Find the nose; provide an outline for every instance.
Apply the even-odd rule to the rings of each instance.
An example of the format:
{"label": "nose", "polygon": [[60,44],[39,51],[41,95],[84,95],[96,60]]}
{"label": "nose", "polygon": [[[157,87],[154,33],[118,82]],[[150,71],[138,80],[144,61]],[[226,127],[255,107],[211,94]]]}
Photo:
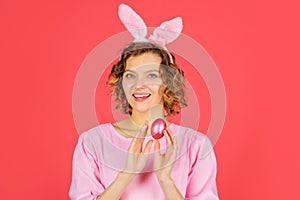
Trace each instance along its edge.
{"label": "nose", "polygon": [[146,84],[146,81],[145,81],[143,76],[138,76],[136,80],[135,85],[134,84],[135,89],[144,88]]}

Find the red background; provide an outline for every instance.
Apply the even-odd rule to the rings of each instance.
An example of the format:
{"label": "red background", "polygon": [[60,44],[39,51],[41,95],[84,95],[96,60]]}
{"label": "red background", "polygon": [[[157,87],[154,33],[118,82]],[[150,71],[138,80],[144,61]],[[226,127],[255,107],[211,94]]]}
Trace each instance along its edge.
{"label": "red background", "polygon": [[92,49],[105,39],[124,30],[117,16],[117,5],[122,2],[129,4],[142,15],[149,26],[157,26],[164,20],[180,15],[185,20],[183,33],[193,38],[205,48],[217,64],[224,81],[227,94],[227,115],[223,132],[215,147],[218,164],[218,174],[217,179],[220,198],[224,200],[276,199],[299,199],[300,195],[298,191],[300,175],[299,142],[299,87],[299,5],[290,1],[241,1],[237,0],[217,1],[188,0],[160,1],[156,0],[146,1],[93,0],[87,1],[50,0],[42,1],[16,1],[1,0],[0,5],[0,18],[1,24],[0,41],[1,121],[1,130],[0,151],[1,155],[0,174],[0,189],[1,199],[66,199],[71,179],[71,159],[78,136],[74,124],[72,114],[72,90],[77,71],[80,65]]}

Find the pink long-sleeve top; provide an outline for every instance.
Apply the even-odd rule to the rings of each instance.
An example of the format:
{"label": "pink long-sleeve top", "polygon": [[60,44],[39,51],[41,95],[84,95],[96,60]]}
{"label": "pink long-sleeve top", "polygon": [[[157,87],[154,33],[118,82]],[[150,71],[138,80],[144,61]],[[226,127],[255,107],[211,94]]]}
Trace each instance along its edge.
{"label": "pink long-sleeve top", "polygon": [[[72,200],[94,200],[114,181],[118,174],[124,167],[128,148],[132,139],[121,136],[116,130],[111,123],[107,123],[95,127],[80,135],[73,157],[73,165],[72,180],[69,195]],[[218,200],[216,181],[216,161],[213,149],[209,140],[204,134],[195,131],[195,130],[171,123],[169,128],[176,137],[178,146],[177,158],[173,167],[171,176],[177,188],[186,199],[191,200]],[[152,169],[153,165],[153,145],[143,172],[137,175],[127,187],[121,198],[123,200],[165,200],[163,192]],[[161,153],[165,151],[166,144],[164,137],[159,140],[161,144]],[[146,137],[144,144],[153,138],[151,137]]]}

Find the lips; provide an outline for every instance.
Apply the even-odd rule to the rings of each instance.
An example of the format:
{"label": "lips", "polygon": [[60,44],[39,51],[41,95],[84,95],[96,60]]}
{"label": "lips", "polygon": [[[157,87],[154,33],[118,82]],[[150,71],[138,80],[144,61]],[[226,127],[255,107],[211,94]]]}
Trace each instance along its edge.
{"label": "lips", "polygon": [[135,101],[136,101],[140,102],[145,100],[149,98],[151,95],[152,94],[146,93],[135,93],[131,95],[134,97]]}

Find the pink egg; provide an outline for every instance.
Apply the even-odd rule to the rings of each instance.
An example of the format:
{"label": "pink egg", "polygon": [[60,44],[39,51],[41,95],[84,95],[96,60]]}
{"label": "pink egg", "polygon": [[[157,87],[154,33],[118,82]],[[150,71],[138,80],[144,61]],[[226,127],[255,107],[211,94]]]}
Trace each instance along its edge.
{"label": "pink egg", "polygon": [[152,123],[151,130],[152,137],[156,139],[159,139],[164,136],[163,132],[166,128],[166,124],[164,120],[160,118],[157,119]]}

